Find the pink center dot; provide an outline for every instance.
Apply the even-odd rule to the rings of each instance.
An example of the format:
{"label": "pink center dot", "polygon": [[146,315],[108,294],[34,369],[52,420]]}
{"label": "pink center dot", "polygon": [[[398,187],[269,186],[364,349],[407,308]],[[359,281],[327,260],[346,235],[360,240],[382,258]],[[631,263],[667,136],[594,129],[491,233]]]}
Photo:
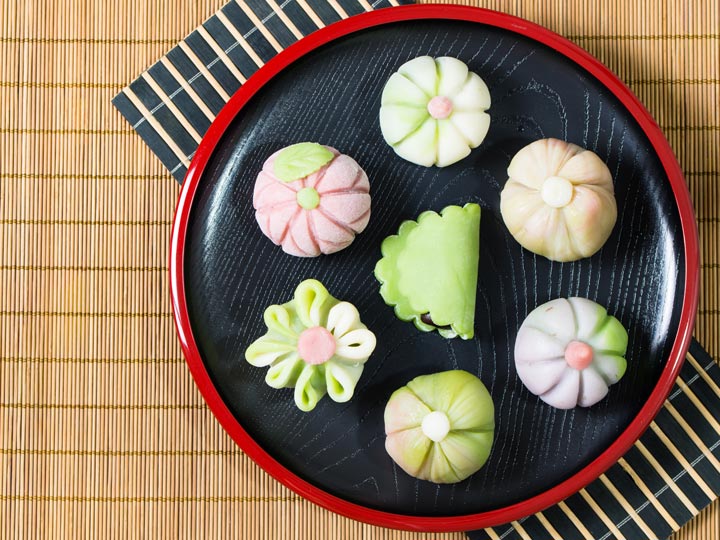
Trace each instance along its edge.
{"label": "pink center dot", "polygon": [[322,364],[332,358],[336,350],[336,343],[332,334],[324,327],[317,326],[304,330],[300,335],[298,342],[298,352],[300,356],[306,363],[316,365]]}
{"label": "pink center dot", "polygon": [[593,357],[593,350],[591,346],[579,341],[572,341],[566,347],[564,355],[567,364],[571,367],[578,370],[582,370],[588,367],[592,363]]}
{"label": "pink center dot", "polygon": [[428,102],[427,109],[432,118],[438,119],[445,119],[452,113],[452,103],[450,99],[444,96],[435,96]]}

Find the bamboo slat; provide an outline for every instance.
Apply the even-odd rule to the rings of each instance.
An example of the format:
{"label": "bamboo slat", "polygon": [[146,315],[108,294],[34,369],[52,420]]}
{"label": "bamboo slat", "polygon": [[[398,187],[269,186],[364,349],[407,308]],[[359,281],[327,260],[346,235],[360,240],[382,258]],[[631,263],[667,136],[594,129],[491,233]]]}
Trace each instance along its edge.
{"label": "bamboo slat", "polygon": [[[166,270],[170,223],[179,189],[175,181],[109,102],[117,92],[222,5],[225,0],[68,0],[61,2],[0,0],[0,427],[0,540],[36,538],[109,539],[169,538],[316,539],[462,539],[462,534],[427,535],[390,531],[353,522],[305,502],[266,475],[235,446],[206,409],[183,363],[171,320]],[[549,27],[583,46],[626,81],[660,123],[684,168],[698,217],[703,264],[700,309],[695,335],[716,360],[720,355],[720,194],[720,8],[715,0],[648,2],[641,0],[477,0],[471,4],[505,11]],[[716,502],[676,533],[675,540],[717,540],[720,536],[720,505]]]}

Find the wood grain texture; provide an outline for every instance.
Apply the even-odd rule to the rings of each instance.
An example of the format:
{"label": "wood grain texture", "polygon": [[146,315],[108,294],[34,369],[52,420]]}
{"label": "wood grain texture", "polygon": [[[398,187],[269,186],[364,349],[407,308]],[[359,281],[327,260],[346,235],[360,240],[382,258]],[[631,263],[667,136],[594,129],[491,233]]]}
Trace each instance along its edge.
{"label": "wood grain texture", "polygon": [[[216,150],[195,196],[186,242],[185,279],[192,331],[212,379],[243,427],[276,459],[300,476],[345,499],[399,513],[421,515],[456,515],[490,510],[521,501],[552,487],[592,461],[618,436],[647,400],[669,351],[682,302],[683,261],[679,221],[668,182],[643,133],[618,102],[589,75],[543,45],[505,31],[462,22],[414,21],[371,29],[343,39],[303,58],[269,83],[236,118]],[[618,203],[618,223],[604,248],[592,257],[572,263],[556,264],[522,249],[510,236],[499,214],[500,193],[511,157],[523,146],[545,136],[568,140],[597,152],[613,173]],[[420,212],[475,202],[482,207],[475,333],[474,340],[447,340],[435,333],[423,333],[397,318],[378,293],[379,285],[373,274],[382,240]],[[339,405],[326,398],[309,415],[296,409],[291,390],[276,391],[264,384],[265,371],[244,362],[244,349],[265,331],[261,315],[266,306],[287,301],[300,280],[311,277],[322,281],[333,295],[354,304],[379,341],[350,403]],[[332,256],[305,259],[288,256],[262,236],[256,222],[251,200],[256,177],[268,155],[300,139],[331,144],[355,158],[369,176],[373,206],[370,223],[348,248]],[[418,375],[459,368],[477,375],[488,386],[496,407],[495,443],[487,465],[469,480],[449,487],[416,481],[395,467],[384,449],[383,410],[391,393]],[[512,351],[517,330],[528,312],[553,298],[579,296],[600,302],[629,329],[628,370],[622,381],[596,407],[566,411],[551,408],[527,392],[515,372]],[[383,85],[400,64],[423,54],[458,57],[486,81],[491,93],[491,128],[482,145],[460,162],[444,168],[419,167],[397,157],[380,136],[377,116]]]}
{"label": "wood grain texture", "polygon": [[[169,317],[166,275],[153,269],[166,266],[169,226],[156,224],[171,219],[178,188],[168,173],[112,107],[109,99],[123,86],[223,4],[223,0],[142,0],[45,2],[0,0],[0,281],[4,311],[14,312],[0,321],[0,403],[45,404],[46,408],[0,408],[0,539],[49,538],[267,538],[462,539],[462,535],[423,535],[382,530],[337,517],[297,498],[265,475],[233,445],[203,405],[184,365]],[[473,3],[528,18],[575,40],[626,80],[662,126],[684,169],[699,219],[703,264],[700,313],[695,335],[716,359],[720,356],[719,242],[720,122],[720,20],[716,2],[569,1],[565,2],[488,0]],[[715,503],[675,535],[678,540],[716,540],[720,535],[720,504]],[[161,317],[26,316],[19,313],[94,313],[111,310],[116,313],[166,315]],[[128,268],[104,272],[78,269],[89,267]],[[98,405],[94,408],[55,408],[51,405]]]}

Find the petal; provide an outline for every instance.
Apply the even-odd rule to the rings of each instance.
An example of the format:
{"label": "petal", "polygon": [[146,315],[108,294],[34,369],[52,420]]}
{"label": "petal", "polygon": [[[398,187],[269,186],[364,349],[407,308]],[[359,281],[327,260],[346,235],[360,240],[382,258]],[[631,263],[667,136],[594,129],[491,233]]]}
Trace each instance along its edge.
{"label": "petal", "polygon": [[574,190],[573,200],[562,211],[566,222],[572,232],[575,249],[579,256],[584,257],[591,256],[600,249],[610,235],[615,224],[617,216],[616,202],[613,195],[595,186],[577,186]]}
{"label": "petal", "polygon": [[570,181],[574,184],[594,185],[602,188],[608,191],[612,194],[614,190],[612,178],[610,171],[605,163],[593,152],[584,150],[570,158],[559,170],[558,175]]}
{"label": "petal", "polygon": [[462,134],[470,146],[474,148],[480,145],[484,139],[489,129],[490,123],[490,117],[487,113],[474,111],[461,112],[454,112],[449,119],[452,123]]}
{"label": "petal", "polygon": [[542,305],[532,311],[524,321],[523,326],[527,325],[538,329],[559,340],[563,346],[563,350],[568,343],[576,337],[575,330],[574,315],[570,303],[565,298],[558,298]]}
{"label": "petal", "polygon": [[266,211],[256,211],[255,216],[257,222],[263,234],[270,239],[277,246],[277,242],[274,241],[270,235],[269,222],[270,224],[270,213]]}
{"label": "petal", "polygon": [[[254,208],[258,209],[267,207],[272,208],[276,206],[296,200],[296,191],[286,184],[271,178],[266,172],[261,172],[255,185],[253,200],[253,204]],[[266,182],[263,180],[270,179]]]}
{"label": "petal", "polygon": [[300,248],[294,240],[291,234],[287,233],[283,239],[282,244],[282,248],[284,252],[293,256],[300,257],[308,257],[309,255],[304,251]]}
{"label": "petal", "polygon": [[381,100],[381,105],[384,106],[390,104],[414,105],[421,108],[425,108],[430,98],[431,97],[407,77],[399,73],[393,73],[384,87]]}
{"label": "petal", "polygon": [[409,135],[416,131],[429,116],[426,108],[421,108],[403,105],[392,105],[383,105],[380,110],[379,120],[382,134],[387,143],[391,145],[396,144]]}
{"label": "petal", "polygon": [[530,365],[536,362],[558,359],[563,359],[566,343],[551,336],[546,332],[542,330],[529,325],[523,324],[517,334],[514,351],[514,356],[516,364],[521,365]]}
{"label": "petal", "polygon": [[284,305],[270,305],[264,312],[263,316],[264,322],[268,329],[294,340],[297,338],[297,334],[292,327],[290,314]]}
{"label": "petal", "polygon": [[356,220],[347,225],[357,233],[361,232],[367,227],[370,217],[371,211],[369,207],[365,214],[361,216]]}
{"label": "petal", "polygon": [[532,150],[527,146],[517,152],[513,157],[508,167],[507,173],[509,178],[508,185],[512,181],[538,192],[541,188],[544,181],[547,177],[545,169],[538,163],[538,158]]}
{"label": "petal", "polygon": [[535,157],[535,161],[540,167],[543,172],[545,178],[550,176],[559,175],[564,166],[575,156],[584,151],[581,147],[558,139],[549,138],[533,143],[528,147]]}
{"label": "petal", "polygon": [[628,333],[619,321],[613,316],[607,315],[607,317],[593,335],[588,337],[587,341],[596,351],[600,351],[621,357],[625,355],[628,343]]}
{"label": "petal", "polygon": [[554,260],[559,260],[555,251],[560,242],[564,242],[565,247],[570,246],[563,218],[561,213],[543,203],[534,213],[527,216],[525,223],[514,235],[517,241],[525,248],[535,253],[548,257],[552,255]]}
{"label": "petal", "polygon": [[[268,187],[280,182],[266,171],[262,170],[258,175],[255,181],[253,189],[253,201],[257,198],[258,194]],[[258,207],[254,204],[255,208]]]}
{"label": "petal", "polygon": [[568,367],[565,371],[559,382],[551,389],[539,397],[551,406],[561,409],[570,409],[577,405],[580,387],[580,371]]}
{"label": "petal", "polygon": [[455,483],[463,480],[457,474],[439,444],[433,443],[430,449],[424,465],[418,474],[419,478],[430,481],[434,483]]}
{"label": "petal", "polygon": [[289,234],[295,243],[305,256],[314,257],[320,255],[321,251],[315,239],[309,219],[310,211],[303,210],[298,212],[295,218],[292,222],[289,229]]}
{"label": "petal", "polygon": [[439,77],[439,81],[437,95],[442,96],[452,96],[468,81],[468,68],[466,64],[456,58],[448,57],[440,57],[435,60]]}
{"label": "petal", "polygon": [[296,312],[301,322],[305,328],[309,328],[317,326],[325,326],[327,312],[331,306],[331,297],[328,291],[319,281],[313,279],[309,279],[300,283],[295,291],[294,298]]}
{"label": "petal", "polygon": [[591,368],[596,369],[608,385],[615,384],[621,379],[625,372],[627,367],[627,362],[624,357],[600,353],[595,355]]}
{"label": "petal", "polygon": [[312,212],[311,215],[318,244],[322,252],[328,254],[338,251],[344,248],[352,242],[355,236],[354,232],[342,226],[335,221],[329,218],[321,212]]}
{"label": "petal", "polygon": [[358,163],[352,158],[346,155],[340,155],[330,163],[317,182],[313,184],[307,184],[316,189],[322,197],[326,192],[348,190],[369,192],[369,183],[367,180],[367,176]]}
{"label": "petal", "polygon": [[[519,234],[525,228],[529,216],[534,215],[539,212],[549,212],[547,205],[543,202],[539,192],[515,180],[509,179],[501,193],[501,213],[504,221],[510,232],[515,236]],[[542,234],[542,231],[529,231],[524,234]]]}
{"label": "petal", "polygon": [[322,195],[320,201],[320,207],[326,214],[335,219],[341,224],[349,227],[355,222],[365,217],[370,207],[371,198],[369,194],[365,193],[331,193]]}
{"label": "petal", "polygon": [[[470,375],[466,372],[458,370],[418,376],[406,385],[415,395],[433,411],[439,411],[447,413],[450,409],[454,399],[459,399],[465,385],[470,382]],[[453,420],[448,413],[451,424],[451,428],[453,428]]]}
{"label": "petal", "polygon": [[287,343],[269,339],[264,336],[251,344],[245,352],[245,357],[248,363],[256,367],[265,367],[270,365],[276,360],[285,355],[296,350],[296,345],[293,343]]}
{"label": "petal", "polygon": [[455,95],[448,95],[451,99],[453,103],[453,109],[456,111],[470,111],[487,110],[491,104],[491,97],[487,85],[477,74],[470,72],[465,84],[459,89]]}
{"label": "petal", "polygon": [[348,401],[352,398],[355,388],[364,368],[363,364],[357,365],[341,365],[331,361],[325,364],[325,374],[327,391],[332,400],[336,402],[343,403]]}
{"label": "petal", "polygon": [[304,368],[305,364],[296,353],[288,356],[275,364],[268,369],[265,377],[265,381],[270,387],[277,388],[294,387],[299,376]]}
{"label": "petal", "polygon": [[374,334],[370,331],[366,329],[357,329],[352,331],[337,339],[337,346],[336,355],[340,357],[364,363],[374,350],[376,345],[376,339]]}
{"label": "petal", "polygon": [[575,145],[555,139],[541,139],[522,148],[513,158],[508,168],[509,177],[535,189],[540,189],[545,179],[549,177],[558,175],[561,168],[575,155],[584,150]]}
{"label": "petal", "polygon": [[385,443],[386,450],[390,456],[405,472],[416,478],[427,460],[433,442],[425,436],[420,428],[416,428],[395,432],[387,436]]}
{"label": "petal", "polygon": [[577,248],[575,237],[575,231],[567,222],[565,212],[548,207],[548,212],[545,216],[545,237],[541,238],[543,247],[538,253],[552,260],[561,262],[572,261],[576,260],[582,257]]}
{"label": "petal", "polygon": [[[450,396],[450,406],[445,410],[450,421],[452,430],[493,430],[495,424],[494,417],[494,405],[491,397],[487,389],[479,379],[464,371],[456,370],[450,372],[439,387],[441,392],[448,392]],[[455,383],[457,387],[453,390]]]}
{"label": "petal", "polygon": [[437,155],[437,123],[433,118],[428,118],[419,129],[394,146],[395,152],[402,158],[419,165],[430,167],[435,163]]}
{"label": "petal", "polygon": [[437,67],[434,59],[429,56],[422,56],[409,61],[404,64],[399,68],[398,73],[405,76],[424,92],[428,96],[435,96],[437,88]]}
{"label": "petal", "polygon": [[386,406],[384,413],[385,434],[390,434],[411,428],[420,427],[425,416],[431,412],[431,409],[426,405],[410,390],[406,387],[401,387],[392,394]]}
{"label": "petal", "polygon": [[443,452],[460,480],[464,479],[476,472],[486,463],[491,451],[493,439],[493,429],[488,431],[474,432],[468,431],[452,432],[439,444]]}
{"label": "petal", "polygon": [[600,374],[591,368],[580,371],[580,390],[578,398],[578,405],[584,407],[592,406],[604,398],[608,392],[608,385]]}
{"label": "petal", "polygon": [[444,167],[457,162],[466,157],[470,154],[470,149],[466,140],[462,133],[456,128],[450,120],[440,120],[438,123],[438,155],[436,163],[437,167]]}
{"label": "petal", "polygon": [[[330,162],[322,166],[321,168],[302,179],[287,184],[297,190],[299,190],[305,187],[312,187],[317,188],[317,184],[321,181],[327,171],[339,158],[344,157],[354,162],[351,158],[343,155],[333,147],[325,146],[327,150],[331,151],[334,157]],[[299,184],[296,187],[295,184]]]}
{"label": "petal", "polygon": [[324,378],[316,366],[305,364],[296,382],[294,393],[294,401],[300,410],[307,412],[315,408],[320,399],[326,394],[326,390]]}
{"label": "petal", "polygon": [[331,332],[336,338],[342,337],[351,330],[362,327],[359,313],[355,306],[347,302],[340,302],[329,311],[326,329]]}
{"label": "petal", "polygon": [[291,221],[300,208],[295,201],[272,207],[272,209],[267,210],[264,208],[257,212],[267,214],[269,222],[268,227],[269,236],[277,245],[281,244],[288,231]]}
{"label": "petal", "polygon": [[573,297],[568,299],[574,314],[576,327],[577,328],[576,339],[587,342],[590,337],[596,333],[600,326],[605,320],[608,315],[604,307],[586,298]]}
{"label": "petal", "polygon": [[554,358],[556,359],[542,360],[529,364],[516,364],[516,369],[519,377],[530,392],[536,395],[541,395],[547,392],[560,382],[568,366],[564,358]]}

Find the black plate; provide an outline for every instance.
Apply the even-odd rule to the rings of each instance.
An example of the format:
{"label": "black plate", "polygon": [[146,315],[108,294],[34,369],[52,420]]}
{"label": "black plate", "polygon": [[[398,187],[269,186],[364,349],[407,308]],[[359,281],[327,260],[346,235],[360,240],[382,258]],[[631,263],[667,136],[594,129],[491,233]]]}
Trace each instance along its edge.
{"label": "black plate", "polygon": [[[350,35],[314,51],[276,76],[243,108],[222,139],[203,174],[190,215],[184,264],[187,300],[193,333],[214,385],[239,422],[263,449],[298,476],[334,495],[365,506],[408,515],[459,515],[497,509],[541,493],[580,470],[611,444],[636,415],[657,382],[677,332],[682,302],[684,247],[678,211],[668,179],[646,136],[624,107],[602,84],[567,58],[537,42],[495,27],[456,21],[415,21],[395,23]],[[555,264],[522,249],[508,233],[499,215],[499,197],[511,156],[530,141],[548,136],[564,139],[595,151],[607,163],[615,179],[619,216],[614,232],[601,252],[576,263]],[[475,340],[465,342],[419,332],[412,324],[399,321],[381,299],[373,272],[382,240],[422,211],[473,201],[483,207]],[[244,349],[265,331],[261,316],[266,305],[288,301],[299,281],[309,277],[320,279],[335,296],[354,303],[379,340],[350,403],[338,404],[325,397],[312,413],[301,413],[293,404],[292,390],[273,390],[264,383],[265,372],[244,362]],[[348,249],[331,256],[303,260],[286,255],[259,232],[252,205],[253,184],[265,158],[284,145],[307,140],[329,144],[354,157],[369,174],[373,199],[370,225]],[[383,409],[390,394],[415,376],[459,367],[479,376],[491,391],[496,405],[496,438],[490,459],[481,471],[458,485],[440,486],[408,477],[384,451]],[[583,296],[601,303],[629,329],[628,372],[603,402],[589,409],[555,410],[525,390],[514,369],[512,353],[516,332],[526,314],[543,302],[565,296]],[[381,137],[378,120],[381,90],[389,76],[405,61],[422,55],[458,57],[485,80],[492,94],[491,125],[486,141],[463,161],[444,169],[419,167],[398,158]]]}

